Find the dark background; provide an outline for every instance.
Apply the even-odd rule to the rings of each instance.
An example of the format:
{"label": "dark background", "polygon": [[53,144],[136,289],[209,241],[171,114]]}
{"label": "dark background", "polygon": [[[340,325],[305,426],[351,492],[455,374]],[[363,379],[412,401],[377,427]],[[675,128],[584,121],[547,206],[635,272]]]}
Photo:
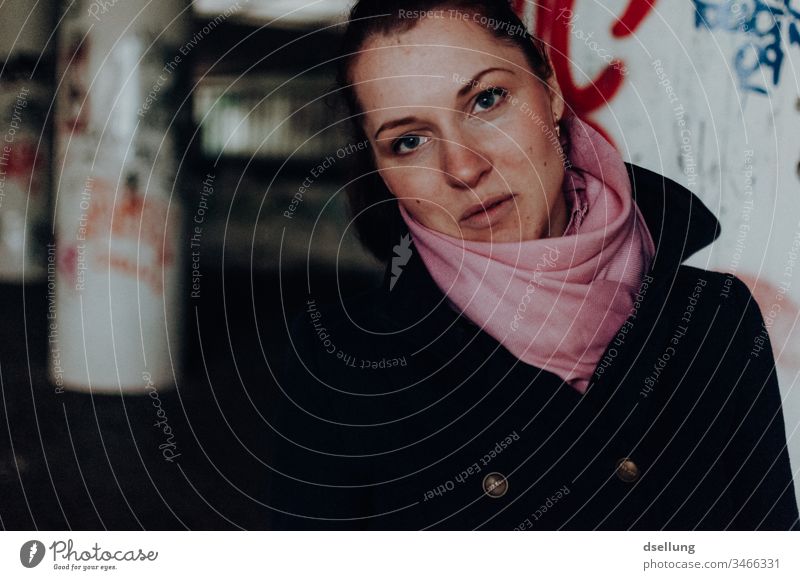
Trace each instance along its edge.
{"label": "dark background", "polygon": [[[289,222],[280,214],[319,156],[313,152],[293,157],[255,149],[221,155],[206,143],[219,136],[205,134],[203,142],[189,145],[198,152],[180,177],[188,185],[185,212],[188,225],[203,176],[211,170],[217,177],[204,239],[202,296],[183,303],[183,368],[175,388],[160,392],[160,401],[172,428],[179,458],[166,462],[157,448],[164,440],[150,396],[57,393],[47,377],[47,290],[45,284],[0,284],[3,321],[0,329],[0,526],[4,529],[263,529],[266,509],[263,492],[270,471],[265,458],[266,418],[275,384],[272,378],[286,343],[285,320],[304,303],[310,289],[320,303],[379,283],[382,268],[363,253],[349,233],[339,266],[330,254],[313,248],[338,244],[348,220],[341,195],[324,214],[319,209],[339,185],[344,167],[337,166],[316,181],[296,219]],[[193,79],[205,78],[199,89],[247,70],[242,91],[237,84],[225,85],[229,106],[249,107],[248,92],[258,94],[267,83],[263,79],[287,78],[313,67],[313,81],[321,86],[332,82],[332,69],[314,67],[332,55],[339,38],[331,31],[297,42],[306,30],[284,30],[229,21],[214,31],[213,41],[201,42],[193,55]],[[316,215],[322,215],[312,245],[312,263],[304,261]],[[325,137],[328,143],[347,143],[339,128]],[[288,97],[301,103],[317,96],[291,90]],[[310,126],[327,116],[319,108],[304,121]],[[186,286],[190,286],[190,260],[184,260]],[[281,49],[270,59],[262,56],[291,43],[291,53]],[[210,121],[201,128],[207,132],[220,125]],[[284,261],[277,261],[282,239]],[[200,29],[205,21],[197,16],[195,26]]]}

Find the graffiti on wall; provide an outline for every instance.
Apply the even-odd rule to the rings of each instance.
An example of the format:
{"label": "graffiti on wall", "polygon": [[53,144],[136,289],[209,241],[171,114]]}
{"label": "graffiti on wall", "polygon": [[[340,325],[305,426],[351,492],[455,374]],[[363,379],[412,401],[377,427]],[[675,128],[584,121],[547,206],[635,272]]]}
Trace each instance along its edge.
{"label": "graffiti on wall", "polygon": [[[621,42],[606,46],[593,35],[598,26],[606,26],[610,37],[620,41],[632,40],[648,20],[654,18],[656,4],[665,11],[676,9],[670,4],[653,0],[629,0],[620,6],[617,12],[609,11],[606,25],[588,17],[577,0],[515,0],[514,7],[523,18],[532,23],[536,35],[548,45],[553,67],[566,101],[574,112],[608,138],[601,124],[591,117],[603,111],[625,88],[627,69],[626,56],[639,49],[636,45]],[[800,47],[800,0],[695,0],[684,6],[689,23],[694,20],[693,33],[733,35],[737,49],[732,52],[732,68],[743,93],[768,94],[779,87],[782,69],[791,66],[790,55],[784,60],[785,52]],[[750,288],[760,305],[768,311],[777,300],[782,307],[780,320],[769,329],[774,344],[779,345],[782,351],[776,359],[780,365],[789,369],[800,369],[800,348],[791,348],[793,328],[790,323],[800,307],[794,300],[775,299],[778,287],[764,276],[734,271]],[[589,53],[603,61],[599,68],[587,67],[581,56]],[[675,111],[681,110],[681,123],[684,108],[682,104]],[[597,72],[586,75],[587,68]]]}
{"label": "graffiti on wall", "polygon": [[[625,79],[627,69],[621,59],[611,58],[595,77],[585,82],[575,76],[572,65],[571,42],[582,41],[591,48],[583,32],[576,28],[574,15],[575,0],[546,0],[535,4],[532,19],[535,23],[535,35],[549,45],[552,63],[565,99],[575,113],[613,143],[612,139],[602,126],[591,119],[591,114],[605,108],[621,89]],[[654,8],[657,0],[630,0],[610,26],[611,36],[622,39],[633,35]],[[516,0],[514,7],[518,13],[525,16],[525,9],[532,4],[523,0]]]}
{"label": "graffiti on wall", "polygon": [[768,94],[769,86],[778,86],[785,55],[785,47],[800,46],[800,0],[693,0],[695,7],[695,27],[699,29],[726,31],[741,37],[741,42],[732,60],[741,89],[751,93]]}

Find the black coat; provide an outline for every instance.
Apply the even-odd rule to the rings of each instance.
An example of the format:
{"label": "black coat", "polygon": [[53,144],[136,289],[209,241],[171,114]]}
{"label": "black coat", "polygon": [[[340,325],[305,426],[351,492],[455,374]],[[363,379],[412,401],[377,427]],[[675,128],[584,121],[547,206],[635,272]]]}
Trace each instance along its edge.
{"label": "black coat", "polygon": [[415,251],[390,291],[391,265],[382,287],[341,304],[319,304],[310,295],[307,309],[295,318],[283,378],[270,417],[272,427],[269,499],[271,529],[636,529],[645,530],[800,529],[772,351],[759,309],[747,287],[735,277],[680,264],[719,235],[719,223],[699,199],[683,187],[643,168],[628,165],[636,200],[658,247],[656,257],[639,295],[639,305],[609,345],[584,396],[551,373],[520,362],[491,337],[449,307]]}

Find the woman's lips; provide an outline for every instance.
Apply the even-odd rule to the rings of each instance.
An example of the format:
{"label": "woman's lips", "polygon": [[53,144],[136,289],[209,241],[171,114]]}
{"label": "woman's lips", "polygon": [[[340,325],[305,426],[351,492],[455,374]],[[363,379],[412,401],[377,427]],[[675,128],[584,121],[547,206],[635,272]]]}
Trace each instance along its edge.
{"label": "woman's lips", "polygon": [[495,226],[514,210],[513,194],[504,194],[489,198],[482,203],[476,204],[467,209],[459,222],[464,226],[475,229],[482,229]]}

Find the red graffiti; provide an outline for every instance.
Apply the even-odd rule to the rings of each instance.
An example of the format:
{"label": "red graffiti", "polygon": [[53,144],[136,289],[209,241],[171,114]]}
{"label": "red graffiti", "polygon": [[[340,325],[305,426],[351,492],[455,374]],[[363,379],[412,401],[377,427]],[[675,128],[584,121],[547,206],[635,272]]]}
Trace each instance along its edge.
{"label": "red graffiti", "polygon": [[611,29],[613,36],[621,38],[631,35],[641,24],[653,9],[656,0],[631,0],[628,6]]}
{"label": "red graffiti", "polygon": [[[535,35],[549,45],[551,61],[565,100],[572,111],[588,123],[611,141],[605,130],[590,118],[591,114],[607,105],[621,89],[624,81],[624,64],[615,60],[607,66],[594,78],[584,84],[574,77],[570,64],[570,19],[576,0],[543,0],[535,5]],[[631,0],[627,6],[613,24],[611,30],[613,37],[622,38],[632,34],[652,11],[657,0]],[[526,1],[515,1],[512,5],[524,20]]]}

